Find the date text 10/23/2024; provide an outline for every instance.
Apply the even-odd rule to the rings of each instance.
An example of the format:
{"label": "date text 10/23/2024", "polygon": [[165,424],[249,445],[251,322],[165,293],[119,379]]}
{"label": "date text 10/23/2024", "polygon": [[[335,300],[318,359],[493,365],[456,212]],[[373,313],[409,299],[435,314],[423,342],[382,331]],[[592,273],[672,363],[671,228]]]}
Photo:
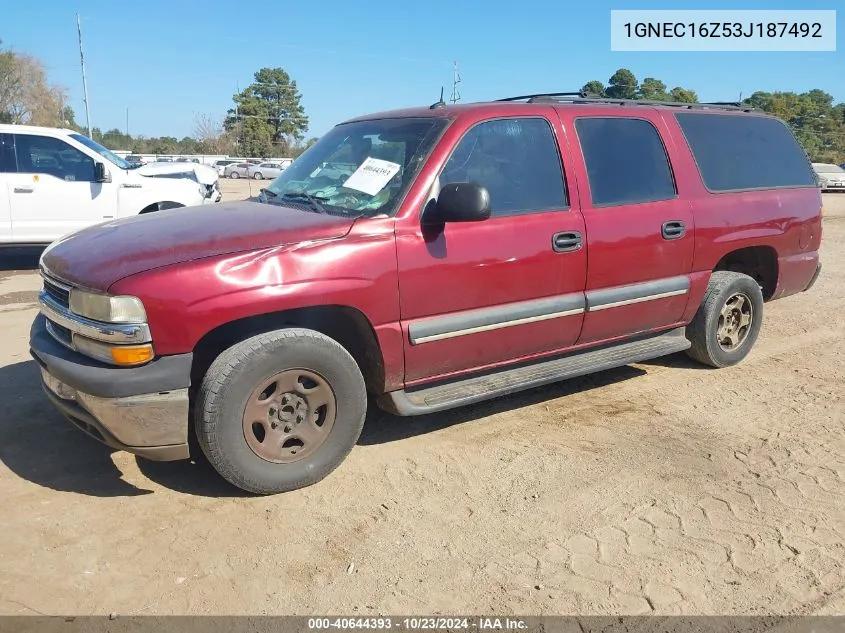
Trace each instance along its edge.
{"label": "date text 10/23/2024", "polygon": [[836,10],[830,10],[665,10],[613,10],[611,14],[611,51],[836,51]]}

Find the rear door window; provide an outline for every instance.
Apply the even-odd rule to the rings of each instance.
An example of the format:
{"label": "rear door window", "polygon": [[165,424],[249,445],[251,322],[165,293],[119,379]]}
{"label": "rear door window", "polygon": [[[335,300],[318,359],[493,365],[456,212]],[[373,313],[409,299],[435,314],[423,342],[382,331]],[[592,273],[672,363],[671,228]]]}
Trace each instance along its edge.
{"label": "rear door window", "polygon": [[652,123],[644,119],[617,117],[582,117],[575,120],[575,127],[586,165],[591,194],[592,204],[598,207],[652,202],[666,200],[676,197],[675,183],[663,143],[657,130]]}
{"label": "rear door window", "polygon": [[717,192],[789,187],[816,187],[814,174],[806,154],[785,124],[777,119],[770,117],[683,112],[675,115],[694,157],[703,181],[708,190]]}

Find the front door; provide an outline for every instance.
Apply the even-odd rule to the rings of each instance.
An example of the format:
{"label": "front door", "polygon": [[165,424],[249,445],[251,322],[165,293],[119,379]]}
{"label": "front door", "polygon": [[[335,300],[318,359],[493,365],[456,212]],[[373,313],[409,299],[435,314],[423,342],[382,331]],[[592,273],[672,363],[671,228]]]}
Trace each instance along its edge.
{"label": "front door", "polygon": [[14,148],[11,134],[0,133],[0,244],[8,243],[12,242],[11,223],[11,212],[8,194],[7,182],[9,173],[15,171],[15,163]]}
{"label": "front door", "polygon": [[574,130],[575,161],[590,253],[586,287],[587,310],[579,344],[593,343],[669,326],[681,321],[688,302],[694,246],[694,219],[689,201],[679,198],[670,158],[676,150],[671,143],[664,144],[661,138],[671,139],[662,119],[646,113],[592,116],[579,116],[561,108],[561,117],[567,130]]}
{"label": "front door", "polygon": [[570,346],[576,341],[582,325],[587,260],[582,216],[567,194],[558,142],[559,133],[549,124],[554,112],[550,109],[544,116],[499,118],[477,122],[455,122],[457,141],[440,173],[432,195],[436,197],[437,187],[453,182],[474,181],[488,189],[493,217],[480,222],[450,223],[438,229],[421,228],[418,215],[396,223],[401,317],[405,346],[406,384],[489,366]]}
{"label": "front door", "polygon": [[16,243],[48,243],[64,235],[116,216],[116,184],[95,182],[94,159],[62,140],[54,137],[25,134],[15,134],[16,173],[6,174],[7,190],[11,208],[12,232]]}

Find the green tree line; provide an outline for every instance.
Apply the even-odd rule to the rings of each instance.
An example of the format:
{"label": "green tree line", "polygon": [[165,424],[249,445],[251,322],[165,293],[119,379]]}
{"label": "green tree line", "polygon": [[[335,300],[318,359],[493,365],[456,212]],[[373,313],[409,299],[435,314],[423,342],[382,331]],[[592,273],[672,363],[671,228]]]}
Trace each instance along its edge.
{"label": "green tree line", "polygon": [[[780,118],[789,125],[813,162],[823,162],[839,164],[845,162],[845,102],[834,104],[833,96],[819,89],[814,89],[807,92],[799,93],[788,91],[765,92],[759,90],[742,100],[742,104],[747,105]],[[639,82],[631,70],[621,67],[609,79],[606,85],[598,80],[589,81],[581,89],[583,93],[598,97],[690,103],[699,101],[696,91],[678,86],[668,89],[664,81],[648,76]]]}

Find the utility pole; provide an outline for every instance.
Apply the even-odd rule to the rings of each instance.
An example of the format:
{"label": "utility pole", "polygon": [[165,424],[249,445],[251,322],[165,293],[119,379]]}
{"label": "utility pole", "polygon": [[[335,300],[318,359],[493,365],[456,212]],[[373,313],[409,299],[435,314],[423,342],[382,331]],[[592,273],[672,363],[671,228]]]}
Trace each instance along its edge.
{"label": "utility pole", "polygon": [[239,97],[240,93],[239,88],[239,84],[236,80],[236,124],[237,128],[236,139],[236,143],[238,148],[238,152],[241,153],[242,151],[242,138],[243,130],[239,112]]}
{"label": "utility pole", "polygon": [[450,99],[453,104],[458,102],[461,98],[458,89],[458,84],[462,81],[458,69],[458,64],[455,60],[453,68],[453,85],[452,90],[451,99]]}
{"label": "utility pole", "polygon": [[81,24],[79,14],[76,14],[77,20],[80,56],[84,98],[84,102],[86,113],[86,122],[89,138],[93,137],[92,136],[87,86],[82,41]]}

